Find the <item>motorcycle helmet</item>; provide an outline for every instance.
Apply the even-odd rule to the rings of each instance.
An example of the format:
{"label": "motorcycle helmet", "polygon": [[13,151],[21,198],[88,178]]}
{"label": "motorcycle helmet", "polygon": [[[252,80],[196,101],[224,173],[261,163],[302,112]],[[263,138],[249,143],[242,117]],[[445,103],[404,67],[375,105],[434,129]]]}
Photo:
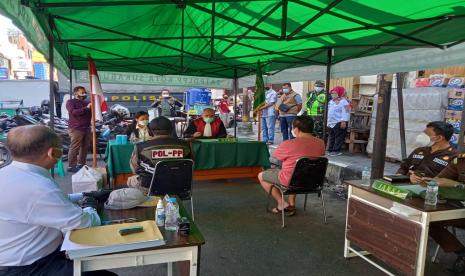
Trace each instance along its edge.
{"label": "motorcycle helmet", "polygon": [[110,107],[110,111],[112,114],[121,118],[130,118],[130,113],[129,109],[119,104],[115,104]]}

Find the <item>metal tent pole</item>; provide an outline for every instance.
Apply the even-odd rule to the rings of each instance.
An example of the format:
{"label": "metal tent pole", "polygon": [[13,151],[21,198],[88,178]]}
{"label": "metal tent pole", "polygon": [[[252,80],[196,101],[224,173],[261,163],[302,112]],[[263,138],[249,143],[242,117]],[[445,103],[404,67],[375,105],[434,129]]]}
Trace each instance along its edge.
{"label": "metal tent pole", "polygon": [[392,75],[387,75],[383,74],[379,76],[377,109],[376,118],[375,133],[373,150],[372,161],[372,169],[371,178],[373,179],[382,178],[384,173],[385,160],[386,154],[386,150],[388,127],[390,104],[391,99],[392,79]]}
{"label": "metal tent pole", "polygon": [[69,83],[69,87],[70,91],[69,90],[70,99],[72,99],[73,95],[73,70],[70,66],[69,72],[70,71]]}
{"label": "metal tent pole", "polygon": [[326,95],[325,99],[326,99],[324,112],[323,131],[323,138],[326,144],[327,140],[327,129],[327,125],[328,107],[330,99],[329,94],[331,75],[331,66],[332,60],[333,50],[334,49],[330,48],[327,51],[327,57],[326,78],[325,86],[326,90]]}
{"label": "metal tent pole", "polygon": [[238,69],[234,68],[234,78],[233,82],[234,98],[234,137],[237,137],[237,103],[238,85],[238,77],[237,70]]}
{"label": "metal tent pole", "polygon": [[[53,20],[51,16],[48,17],[48,22],[50,27],[49,42],[49,47],[48,51],[49,57],[48,62],[49,60],[49,114],[50,118],[49,122],[49,126],[53,131],[54,129],[55,105],[54,72],[54,49],[53,24]],[[51,169],[51,175],[53,178],[55,177],[54,168],[53,166]]]}
{"label": "metal tent pole", "polygon": [[[54,130],[55,105],[54,84],[54,43],[53,30],[52,28],[49,36],[49,53],[48,51],[49,57],[49,94],[49,113],[50,117],[49,126]],[[49,16],[48,21],[50,27],[51,29],[53,25],[52,18],[53,17]]]}
{"label": "metal tent pole", "polygon": [[464,153],[465,151],[464,141],[465,123],[465,102],[464,100],[464,105],[461,118],[461,124],[459,137],[458,142],[458,149],[460,153]]}
{"label": "metal tent pole", "polygon": [[404,112],[403,95],[403,73],[396,73],[397,87],[398,108],[399,116],[399,124],[400,138],[401,152],[402,160],[403,160],[408,157],[407,156],[406,147],[405,126]]}

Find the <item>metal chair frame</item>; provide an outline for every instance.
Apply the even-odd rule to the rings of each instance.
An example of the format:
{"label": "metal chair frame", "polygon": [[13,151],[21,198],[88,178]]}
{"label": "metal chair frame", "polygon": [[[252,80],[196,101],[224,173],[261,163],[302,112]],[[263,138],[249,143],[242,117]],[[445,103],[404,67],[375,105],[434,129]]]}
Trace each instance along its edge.
{"label": "metal chair frame", "polygon": [[[193,174],[194,161],[191,159],[174,159],[172,160],[162,160],[155,164],[155,167],[151,167],[151,166],[145,163],[141,162],[141,167],[143,167],[145,171],[152,174],[152,177],[149,188],[149,195],[151,194],[152,188],[153,183],[155,178],[155,173],[157,169],[160,164],[163,164],[163,162],[169,162],[190,161],[192,164],[192,176]],[[196,220],[195,219],[194,216],[193,195],[193,180],[191,177],[190,186],[190,196],[189,200],[191,204],[191,209],[192,221]]]}
{"label": "metal chair frame", "polygon": [[[274,184],[271,187],[268,194],[266,210],[268,212],[270,211],[269,207],[272,190],[275,188],[279,190],[281,194],[282,200],[284,202],[284,195],[295,194],[305,194],[304,207],[304,211],[306,210],[308,194],[312,193],[316,193],[321,198],[322,208],[323,206],[324,223],[327,223],[327,220],[325,204],[323,192],[324,183],[328,182],[324,176],[323,184],[322,182],[320,188],[312,191],[308,191],[300,192],[297,190],[292,190],[292,187],[287,187],[282,185]],[[282,223],[282,227],[285,228],[285,222],[284,207],[281,211]],[[305,159],[316,159],[312,157],[300,157],[296,162],[296,167],[300,160]],[[295,168],[294,166],[294,170],[293,174],[294,176]],[[324,172],[326,175],[326,168]],[[321,158],[327,158],[323,157],[318,157]],[[292,182],[292,176],[291,179]]]}

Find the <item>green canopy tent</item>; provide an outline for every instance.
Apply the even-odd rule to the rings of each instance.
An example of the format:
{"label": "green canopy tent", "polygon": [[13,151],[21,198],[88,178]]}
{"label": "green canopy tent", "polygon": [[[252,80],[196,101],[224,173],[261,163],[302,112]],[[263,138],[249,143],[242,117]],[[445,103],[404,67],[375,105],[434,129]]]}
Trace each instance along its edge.
{"label": "green canopy tent", "polygon": [[0,10],[12,19],[17,26],[23,30],[37,48],[44,52],[44,45],[49,45],[48,57],[53,67],[55,61],[59,69],[63,70],[67,68],[85,70],[87,66],[87,55],[90,54],[99,70],[150,73],[161,75],[180,75],[203,76],[234,79],[234,87],[237,92],[238,78],[255,74],[257,60],[261,60],[271,74],[276,74],[286,69],[311,65],[326,66],[327,80],[330,76],[331,66],[352,59],[417,48],[429,48],[446,49],[465,41],[465,0],[306,0],[258,0],[252,1],[212,0],[43,0],[9,0],[0,2]]}

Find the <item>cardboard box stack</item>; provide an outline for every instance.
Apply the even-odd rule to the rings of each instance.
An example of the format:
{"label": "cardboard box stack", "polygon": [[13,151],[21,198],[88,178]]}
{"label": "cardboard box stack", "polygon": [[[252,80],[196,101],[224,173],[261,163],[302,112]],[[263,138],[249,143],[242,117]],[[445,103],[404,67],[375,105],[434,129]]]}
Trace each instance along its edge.
{"label": "cardboard box stack", "polygon": [[450,88],[448,94],[448,108],[445,114],[445,121],[451,124],[454,128],[454,133],[450,141],[453,146],[458,146],[458,141],[460,130],[464,99],[465,89],[461,88]]}

